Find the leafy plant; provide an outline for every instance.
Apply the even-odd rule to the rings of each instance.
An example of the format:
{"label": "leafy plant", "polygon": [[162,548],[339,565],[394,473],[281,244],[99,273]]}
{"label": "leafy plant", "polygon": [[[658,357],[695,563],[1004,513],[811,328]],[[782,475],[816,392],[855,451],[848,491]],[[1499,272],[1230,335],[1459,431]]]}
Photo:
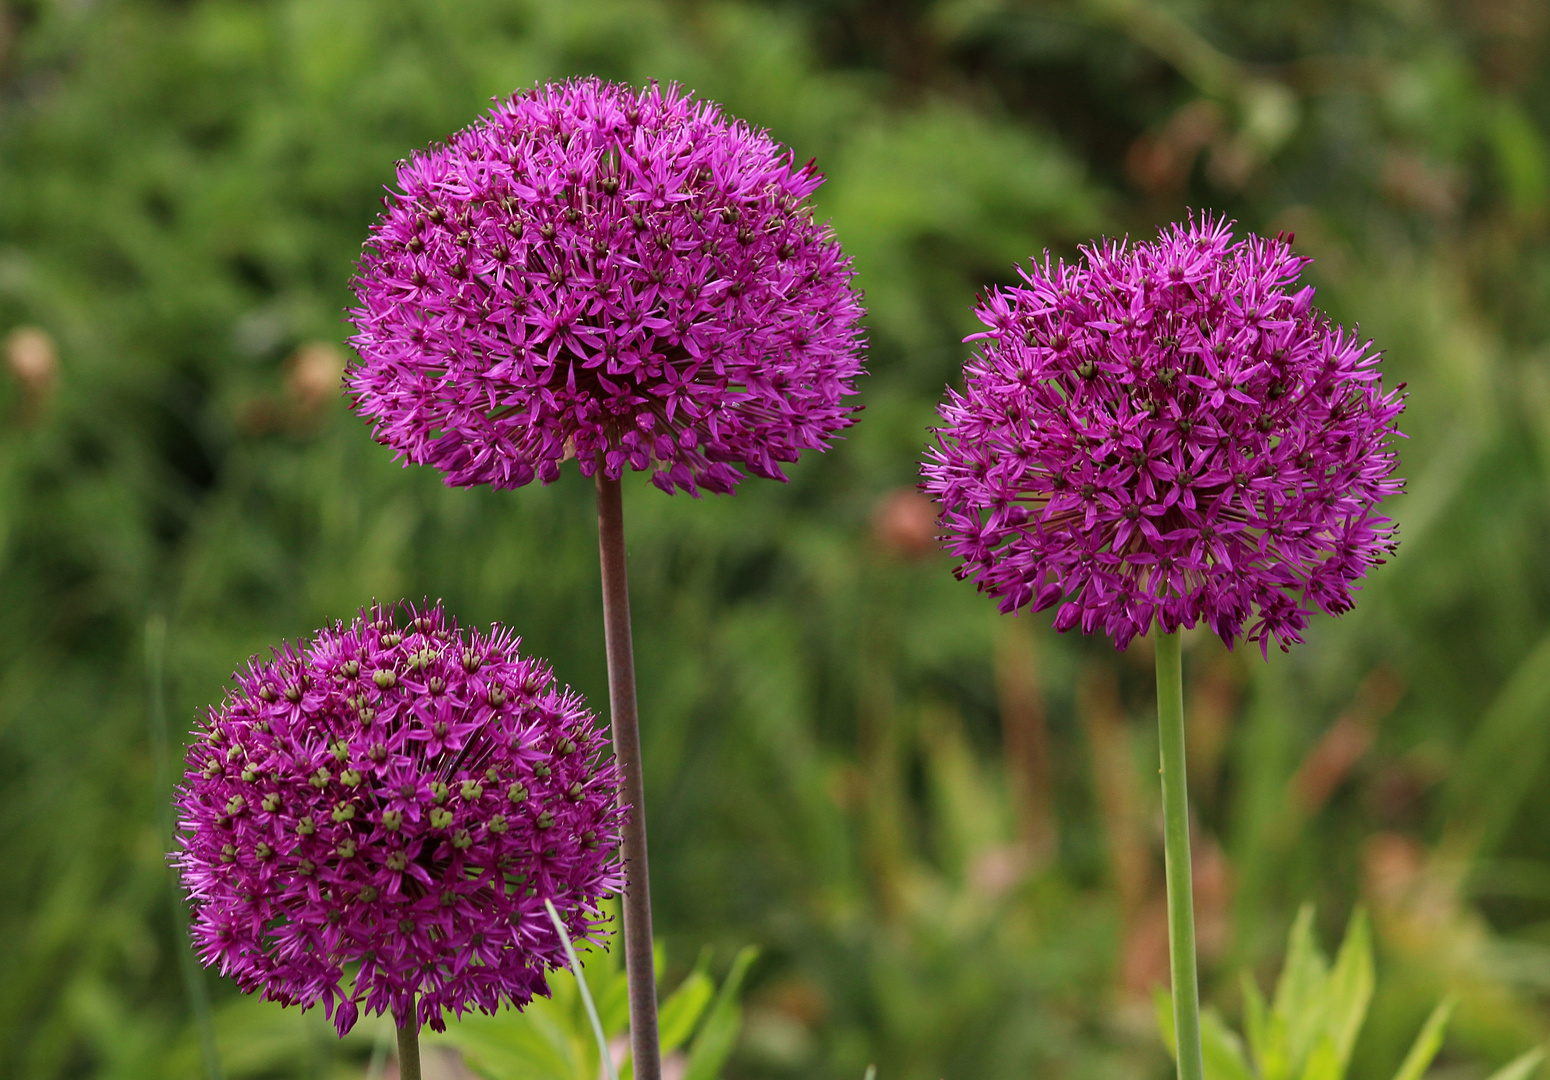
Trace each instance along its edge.
{"label": "leafy plant", "polygon": [[[550,998],[535,998],[525,1011],[504,1010],[493,1016],[474,1013],[449,1026],[446,1034],[426,1040],[456,1047],[472,1069],[488,1080],[595,1080],[601,1073],[601,1060],[581,988],[569,970],[549,975]],[[719,988],[709,973],[710,950],[703,951],[694,969],[661,1004],[659,1015],[660,1046],[664,1056],[680,1051],[686,1056],[684,1080],[716,1080],[736,1044],[742,1023],[741,987],[758,950],[751,946],[739,950]],[[617,951],[594,948],[583,953],[581,967],[606,1038],[616,1047],[625,1041],[629,1018],[627,982]],[[619,1080],[631,1080],[634,1071],[628,1056],[619,1064]],[[666,961],[659,941],[656,969],[661,973]]]}
{"label": "leafy plant", "polygon": [[[1317,944],[1313,930],[1314,906],[1304,903],[1290,931],[1286,956],[1273,998],[1268,1006],[1251,972],[1242,973],[1245,1040],[1233,1031],[1215,1009],[1205,1009],[1201,1020],[1206,1080],[1344,1080],[1373,994],[1375,982],[1372,939],[1367,915],[1360,908],[1353,914],[1332,968]],[[1455,1000],[1450,997],[1440,1001],[1427,1018],[1393,1080],[1420,1080],[1438,1053]],[[1535,1048],[1519,1056],[1491,1076],[1490,1080],[1528,1080],[1544,1060],[1544,1049]],[[1171,1054],[1175,1047],[1171,996],[1160,988],[1154,996],[1158,1026]]]}

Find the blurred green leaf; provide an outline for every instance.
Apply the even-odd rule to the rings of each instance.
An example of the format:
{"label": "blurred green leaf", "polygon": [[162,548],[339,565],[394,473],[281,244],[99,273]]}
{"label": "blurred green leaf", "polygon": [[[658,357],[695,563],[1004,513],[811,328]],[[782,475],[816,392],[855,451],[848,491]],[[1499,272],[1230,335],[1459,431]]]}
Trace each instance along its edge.
{"label": "blurred green leaf", "polygon": [[1438,1004],[1426,1021],[1393,1080],[1420,1080],[1441,1047],[1447,1022],[1456,1002],[1450,998]]}
{"label": "blurred green leaf", "polygon": [[689,1047],[684,1080],[716,1080],[735,1046],[742,1024],[742,1009],[739,999],[744,978],[749,968],[758,955],[758,949],[748,945],[738,952],[702,1026]]}
{"label": "blurred green leaf", "polygon": [[1527,1080],[1539,1070],[1545,1058],[1545,1051],[1541,1048],[1536,1048],[1519,1056],[1492,1074],[1487,1080]]}
{"label": "blurred green leaf", "polygon": [[715,984],[705,972],[697,968],[680,985],[669,998],[662,1003],[659,1014],[659,1036],[662,1053],[669,1053],[685,1043],[715,994]]}
{"label": "blurred green leaf", "polygon": [[[1245,1057],[1242,1041],[1226,1024],[1216,1010],[1208,1007],[1201,1012],[1201,1030],[1203,1064],[1207,1080],[1254,1080],[1255,1076]],[[1177,1059],[1177,1046],[1171,994],[1158,987],[1153,996],[1156,1021],[1170,1054]]]}

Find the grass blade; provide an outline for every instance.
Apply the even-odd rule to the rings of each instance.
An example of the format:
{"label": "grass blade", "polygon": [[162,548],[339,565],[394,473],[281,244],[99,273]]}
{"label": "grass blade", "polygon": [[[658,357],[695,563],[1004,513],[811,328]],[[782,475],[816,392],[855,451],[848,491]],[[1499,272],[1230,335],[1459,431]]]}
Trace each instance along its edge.
{"label": "grass blade", "polygon": [[564,925],[551,901],[546,898],[544,904],[559,935],[574,976],[596,1039],[606,1080],[618,1080],[607,1039],[580,964]]}
{"label": "grass blade", "polygon": [[[164,662],[167,627],[165,617],[153,613],[145,625],[145,650],[147,695],[147,711],[158,813],[159,841],[169,851],[173,843],[175,825],[172,807],[172,782],[169,765],[171,749],[166,715]],[[188,914],[174,878],[169,881],[168,897],[174,924],[182,940],[176,945],[181,973],[200,1043],[207,1080],[224,1080],[216,1043],[208,988],[197,962],[187,924]]]}

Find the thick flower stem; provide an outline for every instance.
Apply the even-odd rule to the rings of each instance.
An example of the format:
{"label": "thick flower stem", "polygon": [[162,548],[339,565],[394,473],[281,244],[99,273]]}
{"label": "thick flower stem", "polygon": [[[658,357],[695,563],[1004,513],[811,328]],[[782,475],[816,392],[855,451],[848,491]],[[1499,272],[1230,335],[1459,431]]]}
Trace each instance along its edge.
{"label": "thick flower stem", "polygon": [[1154,635],[1163,803],[1166,885],[1175,1041],[1179,1080],[1203,1080],[1203,1069],[1193,905],[1192,876],[1185,765],[1185,742],[1180,645],[1179,634],[1162,632],[1160,625]]}
{"label": "thick flower stem", "polygon": [[627,872],[623,906],[625,954],[629,995],[631,1046],[635,1080],[660,1080],[661,1072],[659,1049],[643,783],[628,593],[627,570],[620,481],[606,478],[600,462],[597,474],[600,555],[613,743],[622,778],[622,799],[632,808],[624,825],[622,851]]}
{"label": "thick flower stem", "polygon": [[419,1026],[417,1012],[414,1004],[411,999],[409,1015],[397,1029],[399,1080],[422,1080],[418,1032]]}

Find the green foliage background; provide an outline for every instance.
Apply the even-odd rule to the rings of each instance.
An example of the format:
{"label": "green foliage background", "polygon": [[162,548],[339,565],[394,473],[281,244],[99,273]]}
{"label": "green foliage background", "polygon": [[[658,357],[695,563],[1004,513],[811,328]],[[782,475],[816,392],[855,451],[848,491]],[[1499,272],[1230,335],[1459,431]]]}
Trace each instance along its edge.
{"label": "green foliage background", "polygon": [[[750,480],[735,498],[666,498],[642,481],[627,488],[656,910],[678,972],[707,944],[724,970],[739,945],[761,945],[731,1076],[854,1077],[875,1060],[884,1079],[1162,1076],[1167,1060],[1150,1021],[1160,883],[1147,651],[1050,634],[1047,618],[1005,620],[921,546],[914,472],[941,388],[958,376],[974,293],[1046,247],[1064,255],[1100,233],[1146,234],[1191,206],[1224,210],[1255,231],[1295,230],[1327,310],[1378,340],[1390,379],[1410,381],[1401,548],[1344,621],[1318,620],[1305,647],[1267,662],[1200,637],[1186,652],[1207,996],[1236,1017],[1242,965],[1266,986],[1300,901],[1315,898],[1329,940],[1358,901],[1371,908],[1380,978],[1351,1076],[1388,1077],[1439,996],[1460,996],[1437,1076],[1478,1076],[1545,1037],[1550,976],[1550,559],[1550,8],[1528,0],[11,0],[0,4],[0,335],[38,326],[55,342],[57,375],[0,381],[0,1077],[35,1080],[198,1076],[198,1054],[179,977],[147,721],[144,628],[165,616],[170,717],[181,732],[246,657],[381,597],[443,597],[466,622],[507,621],[594,703],[606,701],[592,495],[579,476],[510,494],[446,490],[431,473],[400,469],[335,398],[309,390],[299,348],[342,343],[351,268],[397,158],[475,119],[493,95],[566,74],[681,81],[776,134],[830,177],[816,199],[854,258],[870,311],[866,414],[838,449],[800,462],[786,486]],[[232,1077],[360,1076],[372,1034],[338,1044],[318,1020],[247,1001],[211,976],[222,1052]]]}

